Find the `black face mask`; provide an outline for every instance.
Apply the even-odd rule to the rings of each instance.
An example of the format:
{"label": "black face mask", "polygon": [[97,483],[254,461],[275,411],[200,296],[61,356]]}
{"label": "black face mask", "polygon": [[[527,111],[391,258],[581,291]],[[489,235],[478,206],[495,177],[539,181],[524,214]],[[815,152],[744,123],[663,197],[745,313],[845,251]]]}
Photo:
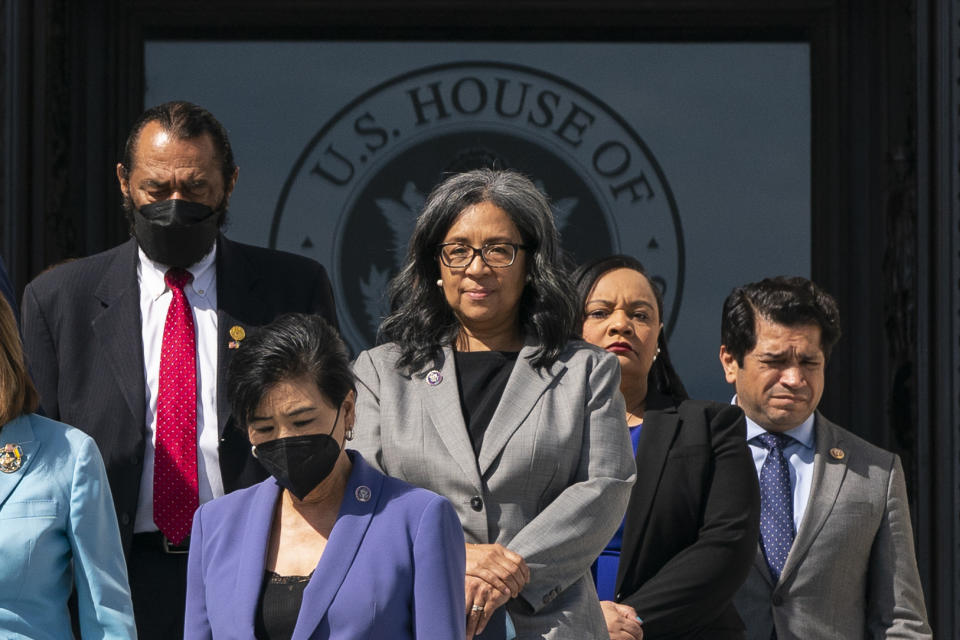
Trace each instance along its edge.
{"label": "black face mask", "polygon": [[222,207],[215,211],[206,205],[179,199],[172,199],[152,203],[133,211],[133,234],[146,255],[152,260],[167,266],[185,268],[198,262],[212,249],[218,233]]}
{"label": "black face mask", "polygon": [[[341,447],[330,434],[314,434],[275,439],[261,443],[253,448],[254,455],[262,465],[276,480],[279,485],[288,490],[300,500],[304,499],[307,495],[330,475],[340,454]],[[339,414],[339,408],[334,423],[335,429]]]}

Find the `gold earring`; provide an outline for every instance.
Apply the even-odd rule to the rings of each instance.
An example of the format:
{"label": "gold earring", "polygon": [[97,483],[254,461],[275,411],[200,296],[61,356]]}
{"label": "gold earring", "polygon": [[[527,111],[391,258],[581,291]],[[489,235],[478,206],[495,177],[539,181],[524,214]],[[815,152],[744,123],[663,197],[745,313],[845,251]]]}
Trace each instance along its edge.
{"label": "gold earring", "polygon": [[251,449],[251,453],[254,458],[258,458],[256,446],[252,444]]}
{"label": "gold earring", "polygon": [[354,431],[352,427],[348,428],[345,432],[345,439],[349,441],[353,439],[354,437]]}

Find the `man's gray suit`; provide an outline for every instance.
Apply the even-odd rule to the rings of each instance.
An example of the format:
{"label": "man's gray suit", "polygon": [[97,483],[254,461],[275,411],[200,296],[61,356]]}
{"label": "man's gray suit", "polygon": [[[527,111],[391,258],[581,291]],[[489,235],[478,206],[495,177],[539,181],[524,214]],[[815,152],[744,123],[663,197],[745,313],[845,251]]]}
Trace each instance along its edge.
{"label": "man's gray suit", "polygon": [[499,543],[524,557],[532,577],[518,598],[506,604],[520,638],[606,638],[606,631],[589,568],[622,521],[635,471],[622,397],[619,391],[620,367],[615,357],[580,341],[570,343],[553,365],[537,371],[527,361],[537,345],[528,343],[520,353],[499,404],[485,434],[479,456],[474,454],[462,414],[452,351],[446,347],[434,372],[431,366],[409,377],[394,368],[399,351],[392,343],[360,354],[354,366],[358,379],[356,438],[350,445],[387,474],[447,496],[458,513],[468,543]]}
{"label": "man's gray suit", "polygon": [[778,640],[856,640],[862,638],[931,638],[917,566],[903,471],[899,457],[867,442],[825,419],[818,411],[815,423],[815,454],[810,498],[778,583],[774,585],[760,546],[747,579],[733,600],[747,627],[747,640],[770,640],[774,625]]}

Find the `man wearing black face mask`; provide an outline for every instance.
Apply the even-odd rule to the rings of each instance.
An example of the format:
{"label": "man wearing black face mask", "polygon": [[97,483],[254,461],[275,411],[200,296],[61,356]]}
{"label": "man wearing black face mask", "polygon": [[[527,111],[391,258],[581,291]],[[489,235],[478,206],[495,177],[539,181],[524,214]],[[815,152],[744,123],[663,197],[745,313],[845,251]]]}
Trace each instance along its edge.
{"label": "man wearing black face mask", "polygon": [[38,277],[26,288],[23,301],[23,341],[46,415],[79,427],[94,437],[105,460],[127,558],[138,631],[141,638],[176,638],[182,636],[187,549],[192,514],[199,504],[265,478],[242,432],[229,426],[224,372],[249,329],[265,324],[283,312],[319,313],[333,324],[336,318],[330,284],[323,266],[306,258],[232,242],[220,233],[238,173],[224,127],[206,110],[186,102],[170,102],[148,110],[135,122],[116,170],[133,239],[118,247],[62,266]]}

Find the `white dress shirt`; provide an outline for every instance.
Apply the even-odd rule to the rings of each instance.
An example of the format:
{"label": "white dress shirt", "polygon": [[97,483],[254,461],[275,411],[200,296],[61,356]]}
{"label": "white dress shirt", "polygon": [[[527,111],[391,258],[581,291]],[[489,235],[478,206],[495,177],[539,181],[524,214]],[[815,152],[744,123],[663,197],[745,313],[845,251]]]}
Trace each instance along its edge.
{"label": "white dress shirt", "polygon": [[[193,280],[183,288],[193,312],[196,332],[197,356],[197,414],[199,503],[202,504],[224,494],[218,459],[217,374],[218,351],[216,273],[216,245],[213,250],[198,262],[187,269],[193,276]],[[163,279],[169,267],[152,261],[138,248],[139,256],[137,272],[140,295],[142,341],[145,370],[146,428],[146,446],[134,529],[135,533],[157,531],[153,518],[153,480],[157,418],[157,399],[162,341],[166,316],[173,295]]]}

